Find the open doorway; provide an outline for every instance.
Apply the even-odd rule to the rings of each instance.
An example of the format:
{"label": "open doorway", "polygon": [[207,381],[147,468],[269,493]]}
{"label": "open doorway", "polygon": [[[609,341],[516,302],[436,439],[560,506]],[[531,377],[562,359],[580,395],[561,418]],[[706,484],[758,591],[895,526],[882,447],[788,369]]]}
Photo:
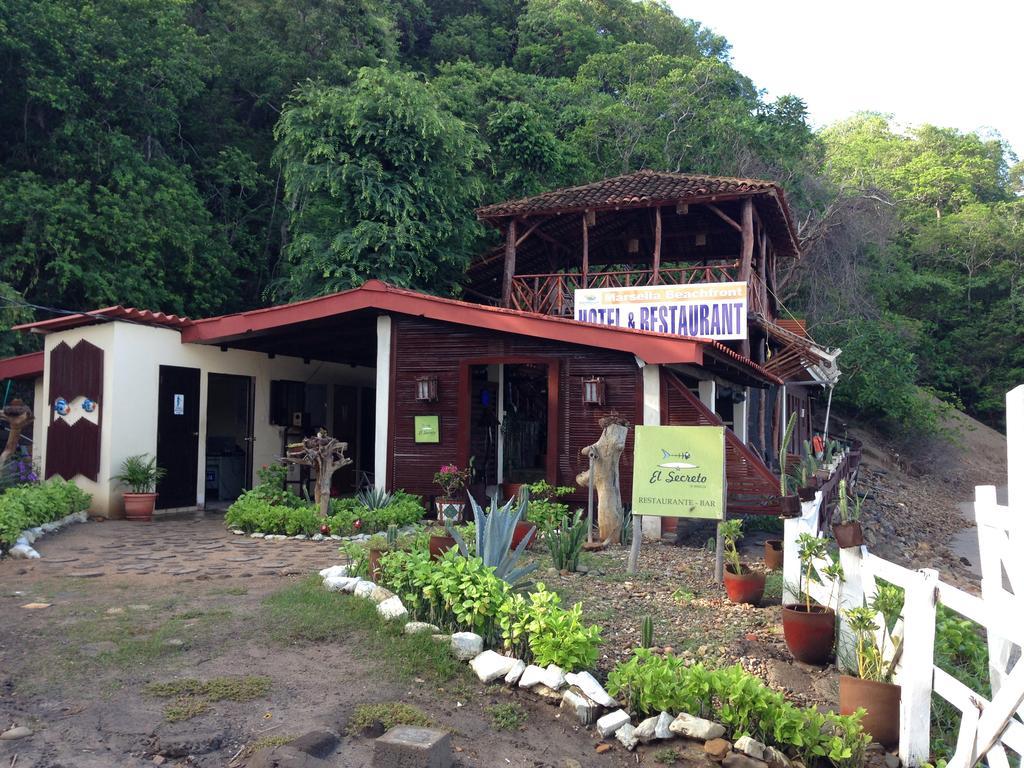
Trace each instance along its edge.
{"label": "open doorway", "polygon": [[548,452],[548,365],[534,363],[522,363],[503,365],[502,446],[503,482],[513,484],[526,484],[544,480],[546,476]]}
{"label": "open doorway", "polygon": [[223,509],[251,487],[252,468],[253,404],[253,385],[251,377],[211,373],[208,377],[206,446],[206,509]]}
{"label": "open doorway", "polygon": [[348,444],[347,455],[353,462],[339,469],[332,478],[332,492],[336,495],[347,495],[374,485],[375,423],[375,389],[356,385],[335,385],[334,390],[332,433],[336,438]]}

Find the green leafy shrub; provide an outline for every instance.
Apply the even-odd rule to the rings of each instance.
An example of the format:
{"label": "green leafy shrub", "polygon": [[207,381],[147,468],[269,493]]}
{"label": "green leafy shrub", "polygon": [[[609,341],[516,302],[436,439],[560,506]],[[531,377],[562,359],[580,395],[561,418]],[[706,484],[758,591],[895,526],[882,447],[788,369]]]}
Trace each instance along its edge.
{"label": "green leafy shrub", "polygon": [[388,553],[381,558],[381,582],[399,596],[411,614],[420,620],[427,621],[449,631],[473,631],[492,643],[498,638],[498,621],[499,609],[511,592],[509,585],[495,575],[493,567],[487,567],[479,557],[464,558],[455,550],[449,550],[438,561],[431,561],[428,551],[418,550],[413,552],[397,551]]}
{"label": "green leafy shrub", "polygon": [[670,655],[658,656],[646,649],[638,649],[628,661],[619,664],[609,675],[607,689],[611,695],[625,698],[630,709],[643,716],[663,711],[685,712],[712,719],[724,725],[732,738],[745,734],[781,749],[792,749],[805,765],[829,764],[842,768],[859,765],[869,740],[859,724],[862,712],[848,716],[820,713],[814,708],[800,708],[786,701],[783,695],[770,689],[761,681],[737,665],[715,670],[696,664],[689,666],[680,658]]}
{"label": "green leafy shrub", "polygon": [[527,512],[526,520],[536,526],[540,535],[559,526],[561,519],[569,514],[569,505],[557,501],[557,499],[572,493],[574,488],[565,486],[554,486],[543,480],[528,486],[529,494],[529,506]]}
{"label": "green leafy shrub", "polygon": [[225,516],[225,523],[232,528],[237,528],[249,533],[280,534],[292,536],[301,534],[312,535],[319,532],[320,526],[325,522],[312,505],[292,506],[285,504],[271,504],[258,491],[259,487],[240,496],[229,508]]}
{"label": "green leafy shrub", "polygon": [[[371,508],[366,505],[366,501],[373,503],[380,501],[379,496],[372,499],[350,498],[332,499],[330,507],[330,522],[332,533],[344,536],[359,533],[374,533],[387,530],[390,524],[400,528],[422,520],[424,509],[421,497],[399,490],[391,493],[387,505]],[[354,526],[357,520],[361,522],[359,527]]]}
{"label": "green leafy shrub", "polygon": [[286,506],[296,508],[309,505],[309,502],[285,487],[288,472],[288,468],[281,464],[263,465],[257,472],[258,481],[256,486],[248,493],[274,506]]}
{"label": "green leafy shrub", "polygon": [[9,488],[0,495],[0,550],[6,552],[16,541],[22,531],[58,520],[70,514],[87,509],[92,497],[73,484],[56,478],[41,484],[27,484]]}
{"label": "green leafy shrub", "polygon": [[510,595],[500,608],[500,624],[505,647],[519,657],[529,659],[541,666],[555,664],[566,670],[578,670],[591,668],[596,660],[600,643],[600,629],[597,625],[585,626],[582,620],[582,603],[576,603],[569,611],[560,607],[560,598],[557,593],[547,591],[543,583],[538,582],[535,590],[525,595],[519,594]]}

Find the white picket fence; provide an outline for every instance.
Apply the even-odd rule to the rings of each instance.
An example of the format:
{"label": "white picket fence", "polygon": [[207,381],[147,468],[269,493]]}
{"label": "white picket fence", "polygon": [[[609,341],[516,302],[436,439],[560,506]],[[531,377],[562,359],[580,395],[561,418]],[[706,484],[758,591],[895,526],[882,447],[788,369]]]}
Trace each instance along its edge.
{"label": "white picket fence", "polygon": [[[901,637],[903,642],[894,681],[902,686],[899,755],[905,766],[918,766],[929,759],[931,705],[933,692],[963,712],[955,753],[947,768],[971,768],[984,758],[991,768],[1010,768],[1006,749],[1024,756],[1024,662],[1020,661],[1024,642],[1024,384],[1007,394],[1009,504],[998,505],[995,486],[977,486],[974,504],[982,573],[980,598],[943,582],[935,569],[911,570],[869,553],[866,546],[839,550],[844,579],[836,585],[823,575],[830,558],[814,563],[822,582],[809,586],[812,598],[835,609],[840,617],[837,657],[841,670],[852,662],[853,637],[842,610],[862,605],[874,598],[878,578],[905,589],[904,609],[890,636],[880,616],[878,642],[890,660]],[[939,603],[986,629],[992,698],[991,702],[934,665],[936,614]],[[818,535],[821,493],[803,505],[801,517],[785,521],[784,602],[796,602],[800,568],[797,538],[802,532]]]}

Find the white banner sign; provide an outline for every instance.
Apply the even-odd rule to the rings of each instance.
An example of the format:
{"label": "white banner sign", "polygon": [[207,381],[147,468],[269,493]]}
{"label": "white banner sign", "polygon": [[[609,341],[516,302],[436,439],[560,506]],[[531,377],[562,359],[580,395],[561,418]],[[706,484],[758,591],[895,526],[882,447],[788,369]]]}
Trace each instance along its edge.
{"label": "white banner sign", "polygon": [[743,339],[747,337],[747,284],[738,282],[723,283],[701,283],[685,285],[661,285],[624,288],[580,289],[574,292],[575,317],[578,321],[683,336],[727,340]]}

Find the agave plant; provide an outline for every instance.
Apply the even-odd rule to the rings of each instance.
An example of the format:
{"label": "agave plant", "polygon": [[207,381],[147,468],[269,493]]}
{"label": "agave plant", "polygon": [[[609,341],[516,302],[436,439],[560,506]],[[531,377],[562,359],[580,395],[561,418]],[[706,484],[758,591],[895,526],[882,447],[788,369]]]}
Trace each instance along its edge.
{"label": "agave plant", "polygon": [[376,510],[384,508],[390,505],[393,500],[393,495],[382,488],[374,487],[367,487],[359,492],[357,496],[360,503],[368,510]]}
{"label": "agave plant", "polygon": [[[494,568],[495,575],[514,586],[537,567],[537,563],[515,567],[533,534],[525,536],[513,551],[511,545],[517,522],[525,517],[528,504],[528,495],[518,498],[511,499],[500,508],[496,498],[492,498],[490,513],[485,512],[470,494],[469,499],[472,506],[476,528],[476,556],[482,559],[485,565]],[[463,538],[455,528],[446,526],[450,534],[455,540],[463,557],[471,557],[470,552]]]}

